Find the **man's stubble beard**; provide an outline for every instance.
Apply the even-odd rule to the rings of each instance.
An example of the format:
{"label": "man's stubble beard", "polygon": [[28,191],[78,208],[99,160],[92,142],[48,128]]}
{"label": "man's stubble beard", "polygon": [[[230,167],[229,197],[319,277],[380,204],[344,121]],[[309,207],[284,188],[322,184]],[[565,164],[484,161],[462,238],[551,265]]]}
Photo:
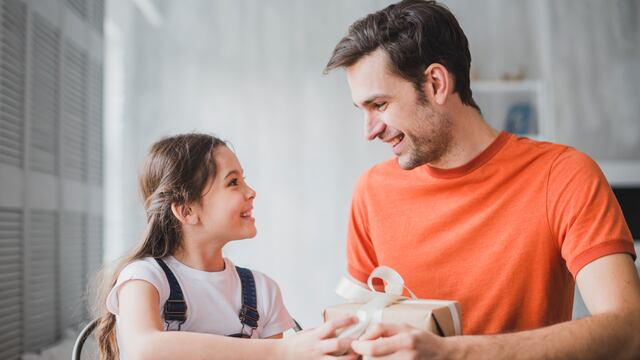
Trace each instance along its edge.
{"label": "man's stubble beard", "polygon": [[405,170],[410,170],[422,165],[436,162],[442,158],[448,151],[452,142],[452,122],[448,114],[434,111],[424,104],[419,104],[419,109],[416,115],[416,120],[418,125],[412,133],[404,133],[409,141],[410,148],[408,153],[399,157],[398,162],[399,166]]}

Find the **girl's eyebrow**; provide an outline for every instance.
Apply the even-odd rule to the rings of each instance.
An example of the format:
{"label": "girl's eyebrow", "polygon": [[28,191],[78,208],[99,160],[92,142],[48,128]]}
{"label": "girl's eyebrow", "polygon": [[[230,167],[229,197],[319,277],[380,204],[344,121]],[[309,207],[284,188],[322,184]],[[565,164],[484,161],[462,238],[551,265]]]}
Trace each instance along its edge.
{"label": "girl's eyebrow", "polygon": [[234,175],[239,175],[240,173],[240,171],[236,170],[232,170],[223,178],[225,179],[230,176],[236,174]]}

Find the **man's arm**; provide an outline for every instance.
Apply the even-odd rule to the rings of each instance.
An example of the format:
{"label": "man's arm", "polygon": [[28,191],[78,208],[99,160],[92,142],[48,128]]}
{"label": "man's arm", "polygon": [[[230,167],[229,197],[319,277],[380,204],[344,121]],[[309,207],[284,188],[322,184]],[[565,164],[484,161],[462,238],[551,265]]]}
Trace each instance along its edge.
{"label": "man's arm", "polygon": [[577,275],[577,284],[587,307],[592,315],[582,319],[570,321],[539,329],[509,334],[442,338],[432,334],[402,326],[379,325],[366,334],[361,341],[355,341],[352,346],[356,352],[373,358],[394,354],[391,358],[434,359],[444,358],[503,359],[636,359],[640,357],[640,281],[631,257],[626,254],[613,254],[598,259],[583,267]]}

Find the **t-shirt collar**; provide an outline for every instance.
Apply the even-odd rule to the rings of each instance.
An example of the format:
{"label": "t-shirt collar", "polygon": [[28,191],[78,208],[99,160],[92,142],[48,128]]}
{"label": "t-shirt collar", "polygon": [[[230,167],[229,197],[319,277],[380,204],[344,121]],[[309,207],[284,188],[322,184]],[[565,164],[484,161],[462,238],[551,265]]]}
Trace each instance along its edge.
{"label": "t-shirt collar", "polygon": [[427,173],[432,176],[438,178],[455,178],[463,176],[473,171],[489,161],[492,158],[501,150],[511,137],[512,135],[505,131],[501,131],[490,145],[474,158],[465,164],[458,167],[446,169],[436,168],[427,164],[422,166]]}

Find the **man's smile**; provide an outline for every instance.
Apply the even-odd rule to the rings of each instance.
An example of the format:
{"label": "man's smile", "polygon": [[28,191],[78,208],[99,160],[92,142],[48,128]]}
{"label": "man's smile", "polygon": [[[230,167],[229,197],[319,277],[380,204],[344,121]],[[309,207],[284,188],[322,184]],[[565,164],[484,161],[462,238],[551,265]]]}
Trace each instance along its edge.
{"label": "man's smile", "polygon": [[404,134],[400,134],[390,140],[389,143],[394,147],[400,143],[404,138]]}

